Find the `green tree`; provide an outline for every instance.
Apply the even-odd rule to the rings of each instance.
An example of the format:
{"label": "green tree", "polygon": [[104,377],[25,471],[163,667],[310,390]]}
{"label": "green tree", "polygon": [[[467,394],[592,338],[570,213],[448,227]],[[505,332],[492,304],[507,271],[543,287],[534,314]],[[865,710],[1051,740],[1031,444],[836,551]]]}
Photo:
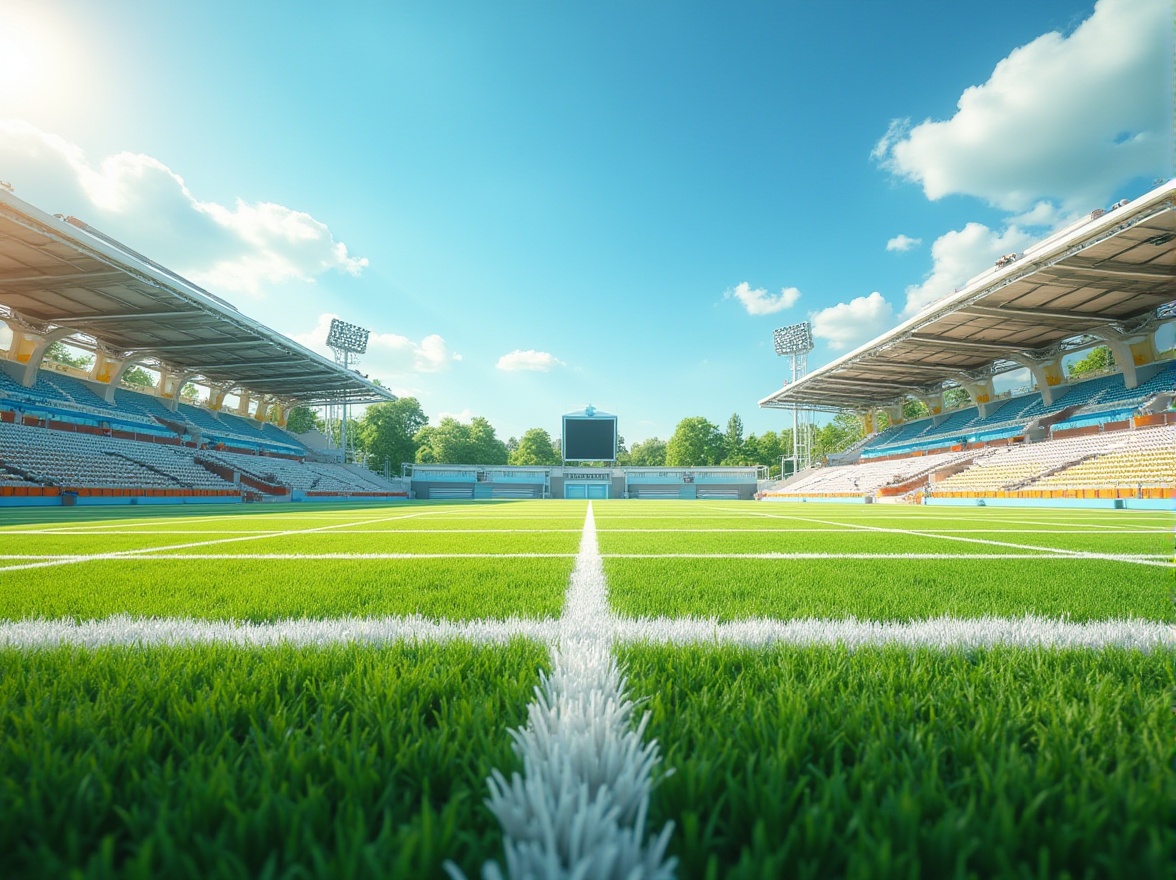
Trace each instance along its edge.
{"label": "green tree", "polygon": [[120,383],[125,386],[142,389],[152,389],[155,385],[155,381],[147,371],[137,366],[133,366],[126,370],[121,376]]}
{"label": "green tree", "polygon": [[420,463],[505,465],[509,459],[506,444],[496,438],[494,429],[484,417],[474,417],[468,426],[451,417],[446,417],[436,426],[427,425],[420,429],[415,438],[417,444],[416,461]]}
{"label": "green tree", "polygon": [[316,428],[320,427],[320,421],[312,408],[305,406],[297,406],[292,408],[287,417],[286,430],[296,434],[301,434]]}
{"label": "green tree", "polygon": [[196,404],[200,393],[197,385],[188,381],[182,387],[180,393],[180,397],[186,402],[190,404]]}
{"label": "green tree", "polygon": [[517,442],[517,447],[509,453],[509,464],[519,466],[528,466],[537,465],[544,466],[557,465],[561,463],[561,459],[553,444],[552,439],[548,432],[540,428],[533,428],[526,431]]}
{"label": "green tree", "polygon": [[836,414],[830,422],[816,430],[814,434],[812,453],[814,460],[818,460],[829,454],[839,452],[849,447],[864,437],[864,428],[862,420],[855,412],[843,410]]}
{"label": "green tree", "polygon": [[1115,366],[1114,356],[1108,346],[1100,345],[1091,350],[1084,358],[1073,363],[1069,369],[1069,378],[1077,378],[1090,373],[1108,370]]}
{"label": "green tree", "polygon": [[724,443],[724,452],[722,460],[723,465],[736,465],[743,464],[746,453],[744,449],[743,423],[738,413],[733,413],[729,418],[723,439]]}
{"label": "green tree", "polygon": [[359,424],[357,440],[369,457],[369,462],[380,470],[387,461],[393,473],[398,473],[401,463],[416,461],[417,448],[416,436],[429,422],[415,397],[403,397],[392,401],[373,404],[367,407]]}
{"label": "green tree", "polygon": [[92,354],[73,354],[67,346],[60,341],[54,341],[45,351],[44,358],[59,364],[80,369],[89,369],[95,360]]}
{"label": "green tree", "polygon": [[722,460],[724,449],[724,439],[717,426],[702,417],[689,417],[680,421],[666,447],[666,465],[670,467],[698,467],[718,464]]}
{"label": "green tree", "polygon": [[966,389],[961,386],[957,386],[945,390],[943,396],[945,409],[965,407],[971,405],[971,399],[969,394]]}
{"label": "green tree", "polygon": [[664,467],[666,463],[666,442],[656,437],[652,437],[634,444],[629,453],[629,466],[638,467]]}

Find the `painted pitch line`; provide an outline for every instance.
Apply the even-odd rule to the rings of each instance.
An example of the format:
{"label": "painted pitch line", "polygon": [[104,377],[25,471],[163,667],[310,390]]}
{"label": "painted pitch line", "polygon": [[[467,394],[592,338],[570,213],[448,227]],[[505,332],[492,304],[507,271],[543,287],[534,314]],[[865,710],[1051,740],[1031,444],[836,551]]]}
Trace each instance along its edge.
{"label": "painted pitch line", "polygon": [[[752,618],[726,622],[702,618],[617,618],[612,625],[614,643],[647,643],[673,645],[733,645],[759,648],[783,643],[800,646],[845,645],[852,647],[891,645],[949,650],[1003,646],[1020,647],[1152,650],[1176,650],[1176,624],[1138,619],[1077,622],[1029,615],[1022,617],[955,618],[947,616],[918,621],[892,621]],[[556,646],[564,629],[556,619],[521,619],[450,621],[413,616],[369,618],[297,619],[260,623],[173,618],[144,618],[123,614],[97,620],[33,619],[0,622],[0,647],[29,649],[68,645],[91,648],[106,646],[177,646],[209,644],[249,647],[467,641],[479,644],[504,644],[514,639],[528,639]]]}
{"label": "painted pitch line", "polygon": [[919,621],[880,622],[850,618],[843,620],[802,619],[796,620],[752,619],[720,623],[713,619],[683,618],[618,619],[616,623],[617,638],[623,641],[673,645],[714,644],[755,647],[775,645],[844,645],[850,648],[883,645],[950,650],[988,648],[1000,646],[1098,649],[1113,648],[1147,651],[1176,648],[1176,625],[1137,619],[1074,622],[1028,615],[1018,618],[987,617],[971,619],[940,617]]}
{"label": "painted pitch line", "polygon": [[1176,567],[1171,554],[1107,554],[1083,551],[1067,551],[1066,556],[1055,553],[998,553],[976,554],[922,553],[849,553],[819,552],[685,553],[605,553],[604,558],[639,559],[756,559],[765,560],[926,560],[930,561],[969,560],[1006,560],[1019,559],[1065,561],[1103,560]]}
{"label": "painted pitch line", "polygon": [[[24,564],[0,567],[0,574],[11,571],[74,564],[91,561],[107,559],[113,560],[131,558],[166,550],[175,550],[237,542],[316,533],[340,528],[349,524],[345,523],[297,530],[291,530],[274,534],[248,535],[159,547],[144,548],[93,555],[64,557]],[[358,525],[370,524],[398,519],[429,515],[430,511],[423,511],[418,513],[371,519]]]}
{"label": "painted pitch line", "polygon": [[[658,836],[646,842],[645,829],[654,768],[660,759],[656,741],[643,743],[649,712],[634,726],[636,707],[627,693],[625,680],[612,654],[613,620],[607,603],[605,578],[596,538],[592,506],[589,501],[577,562],[569,583],[564,612],[558,624],[558,642],[552,649],[552,674],[543,673],[524,728],[511,732],[515,751],[523,761],[523,773],[513,772],[509,780],[496,768],[487,782],[491,793],[486,802],[504,830],[505,874],[513,878],[641,878],[672,880],[677,860],[664,858],[674,824],[668,822]],[[484,880],[501,880],[504,868],[489,861],[482,870]],[[446,863],[451,877],[463,876],[453,863]]]}
{"label": "painted pitch line", "polygon": [[[330,561],[457,559],[567,559],[576,557],[576,553],[534,553],[528,552],[478,553],[321,553],[315,554],[251,553],[231,554],[176,553],[136,551],[136,555],[129,558],[135,561],[168,561],[185,560],[296,561],[303,560]],[[73,555],[0,554],[0,560],[49,560],[64,563],[80,563],[90,561],[106,561],[112,558],[112,554]],[[0,569],[0,573],[17,568],[33,566],[13,566]]]}
{"label": "painted pitch line", "polygon": [[[860,524],[855,526],[855,530],[887,533],[960,542],[974,543],[1053,554],[1061,558],[1076,556],[1091,559],[1100,559],[1131,564],[1156,565],[1170,565],[1147,559],[1094,553],[1033,545],[1029,545],[990,539],[983,539],[918,530],[913,530]],[[821,524],[830,525],[830,521],[807,517],[790,517],[791,518]],[[773,517],[774,514],[764,513],[755,515]]]}

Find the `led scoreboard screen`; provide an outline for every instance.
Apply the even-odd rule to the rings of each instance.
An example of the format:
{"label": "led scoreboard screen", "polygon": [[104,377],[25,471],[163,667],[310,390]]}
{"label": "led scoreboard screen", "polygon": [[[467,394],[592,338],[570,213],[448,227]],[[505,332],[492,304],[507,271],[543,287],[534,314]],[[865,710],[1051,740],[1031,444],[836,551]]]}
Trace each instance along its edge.
{"label": "led scoreboard screen", "polygon": [[616,460],[617,434],[617,416],[599,412],[589,406],[582,412],[563,416],[562,447],[564,461],[612,461]]}

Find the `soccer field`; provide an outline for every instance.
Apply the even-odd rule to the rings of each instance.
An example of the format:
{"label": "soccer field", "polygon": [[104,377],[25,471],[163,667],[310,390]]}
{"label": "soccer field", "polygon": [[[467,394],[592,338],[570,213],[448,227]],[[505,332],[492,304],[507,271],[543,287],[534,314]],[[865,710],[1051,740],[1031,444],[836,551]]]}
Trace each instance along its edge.
{"label": "soccer field", "polygon": [[645,845],[646,862],[684,877],[812,876],[1164,876],[1176,854],[1169,807],[1176,796],[1171,698],[1176,647],[1172,514],[1153,512],[710,502],[546,501],[0,511],[0,874],[112,876],[442,876],[447,859],[472,878],[519,839],[485,806],[491,774],[534,773],[513,745],[536,725],[534,688],[559,688],[572,649],[589,641],[620,663],[619,701],[635,701],[607,735],[656,745],[643,766],[648,808],[620,823],[665,839]]}

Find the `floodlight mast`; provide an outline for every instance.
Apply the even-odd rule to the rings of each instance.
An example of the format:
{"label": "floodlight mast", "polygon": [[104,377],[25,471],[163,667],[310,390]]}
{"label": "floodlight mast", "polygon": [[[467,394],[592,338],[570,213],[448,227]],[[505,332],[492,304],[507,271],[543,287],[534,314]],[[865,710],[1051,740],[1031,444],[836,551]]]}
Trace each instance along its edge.
{"label": "floodlight mast", "polygon": [[[808,321],[773,330],[774,345],[777,355],[791,358],[791,377],[790,384],[794,384],[807,374],[807,356],[814,346],[810,323]],[[793,425],[793,474],[809,468],[811,462],[812,443],[811,430],[811,410],[802,409],[796,401],[792,402]],[[784,479],[783,466],[786,456],[782,461],[781,479]]]}
{"label": "floodlight mast", "polygon": [[[358,360],[357,356],[366,352],[370,330],[333,318],[331,324],[326,342],[334,354],[336,363],[348,371]],[[346,463],[348,455],[347,423],[348,417],[348,391],[344,389],[341,402],[340,443],[343,455],[343,462]]]}

